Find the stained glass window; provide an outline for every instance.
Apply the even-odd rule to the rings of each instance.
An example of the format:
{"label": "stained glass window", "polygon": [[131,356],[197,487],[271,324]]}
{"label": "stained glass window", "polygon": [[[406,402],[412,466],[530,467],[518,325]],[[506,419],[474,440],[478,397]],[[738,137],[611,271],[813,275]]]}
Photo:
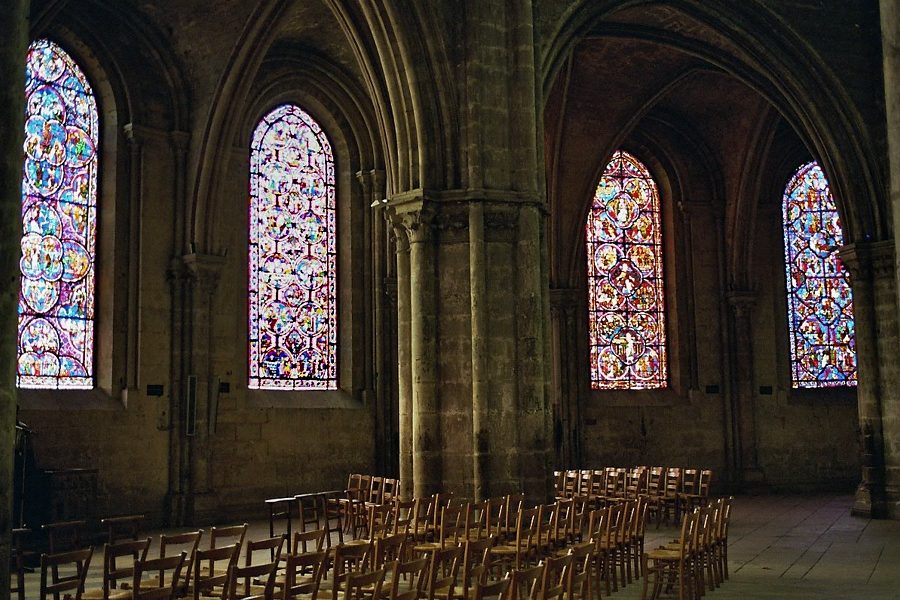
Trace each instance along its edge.
{"label": "stained glass window", "polygon": [[337,389],[336,225],[334,164],[330,144],[320,126],[305,112],[295,105],[284,105],[275,109],[263,118],[254,131],[251,149],[249,245],[249,387],[255,389]]}
{"label": "stained glass window", "polygon": [[784,191],[783,214],[789,326],[791,345],[792,382],[794,388],[812,388],[856,385],[856,359],[852,294],[844,267],[836,251],[843,243],[840,219],[824,172],[815,161],[799,167]]}
{"label": "stained glass window", "polygon": [[667,377],[660,204],[657,186],[646,167],[635,156],[623,151],[616,151],[605,169],[595,193],[587,223],[586,236],[588,271],[591,384],[593,389],[655,389],[667,387]]}
{"label": "stained glass window", "polygon": [[22,198],[23,232],[20,265],[22,279],[18,307],[18,343],[17,386],[24,388],[93,388],[95,251],[97,214],[96,197],[98,164],[97,153],[99,122],[95,97],[83,72],[64,50],[50,40],[37,40],[29,46],[26,67],[26,112]]}

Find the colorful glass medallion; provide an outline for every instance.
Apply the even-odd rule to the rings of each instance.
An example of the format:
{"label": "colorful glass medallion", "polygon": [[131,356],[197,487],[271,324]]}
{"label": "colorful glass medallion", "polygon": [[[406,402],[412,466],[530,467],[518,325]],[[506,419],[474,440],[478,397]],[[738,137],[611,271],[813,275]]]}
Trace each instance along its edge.
{"label": "colorful glass medallion", "polygon": [[605,169],[595,193],[586,228],[588,280],[591,383],[593,389],[658,389],[667,387],[667,375],[660,205],[657,186],[646,167],[628,152],[616,151]]}
{"label": "colorful glass medallion", "polygon": [[337,389],[336,223],[334,163],[330,144],[320,126],[305,112],[295,105],[285,105],[275,109],[263,118],[254,131],[251,150],[249,245],[249,388],[254,389]]}
{"label": "colorful glass medallion", "polygon": [[93,388],[94,297],[99,120],[95,97],[83,72],[64,50],[50,40],[40,39],[30,44],[26,65],[26,102],[22,208],[23,230],[20,265],[22,277],[18,308],[18,343],[17,386],[23,388]]}
{"label": "colorful glass medallion", "polygon": [[857,371],[852,294],[845,269],[836,252],[843,243],[840,219],[824,172],[815,161],[799,167],[786,188],[783,199],[783,216],[789,328],[791,344],[792,384],[794,388],[812,388],[856,385]]}

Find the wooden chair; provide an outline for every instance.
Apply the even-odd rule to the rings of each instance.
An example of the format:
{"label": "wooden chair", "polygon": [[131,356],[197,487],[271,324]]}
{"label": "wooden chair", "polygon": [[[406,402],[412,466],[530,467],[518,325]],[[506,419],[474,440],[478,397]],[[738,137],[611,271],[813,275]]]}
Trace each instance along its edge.
{"label": "wooden chair", "polygon": [[466,540],[484,538],[493,535],[491,524],[491,502],[489,499],[481,502],[471,503],[467,509]]}
{"label": "wooden chair", "polygon": [[25,600],[25,586],[26,560],[30,554],[34,554],[25,549],[25,540],[32,534],[32,530],[27,528],[14,528],[12,531],[11,549],[12,551],[11,564],[15,570],[10,573],[11,585],[10,592],[19,600]]}
{"label": "wooden chair", "polygon": [[483,600],[487,598],[495,598],[498,600],[506,600],[508,596],[511,578],[508,576],[496,581],[489,581],[487,576],[489,570],[482,566],[474,568],[473,577],[474,579],[472,600]]}
{"label": "wooden chair", "polygon": [[693,509],[689,506],[691,497],[699,497],[699,470],[694,468],[685,468],[682,472],[680,484],[679,488],[676,492],[676,497],[674,514],[676,523],[680,521],[682,510],[689,512]]}
{"label": "wooden chair", "polygon": [[597,580],[604,582],[607,596],[618,589],[618,582],[614,566],[615,560],[618,513],[621,509],[617,504],[601,509],[596,509],[591,512],[589,530],[594,549]]}
{"label": "wooden chair", "polygon": [[709,503],[709,497],[712,474],[712,470],[701,470],[693,483],[689,483],[686,469],[682,488],[682,492],[679,496],[679,505],[682,510],[690,511],[695,508],[707,506]]}
{"label": "wooden chair", "polygon": [[319,530],[322,517],[322,503],[320,494],[316,493],[302,494],[295,496],[298,515],[298,531],[305,532],[308,525],[314,530]]}
{"label": "wooden chair", "polygon": [[[664,584],[668,589],[678,586],[678,600],[685,600],[695,597],[694,587],[695,583],[694,572],[691,562],[693,550],[693,545],[696,539],[699,514],[696,512],[683,517],[680,536],[675,549],[663,547],[646,552],[643,557],[642,571],[644,575],[644,581],[641,599],[646,600],[650,598],[658,598],[663,589]],[[651,583],[651,576],[653,580],[652,594],[648,596]]]}
{"label": "wooden chair", "polygon": [[540,564],[533,567],[522,569],[515,569],[510,572],[510,581],[508,597],[511,600],[538,600],[540,592],[541,582],[544,571],[544,565]]}
{"label": "wooden chair", "polygon": [[[247,561],[245,566],[234,565],[229,580],[229,589],[228,596],[229,600],[272,600],[274,596],[276,578],[283,548],[283,537],[275,536],[266,541],[278,540],[278,544],[273,544],[274,555],[270,555],[273,559],[269,562],[252,564],[252,552],[251,547],[262,542],[248,542],[247,553]],[[261,586],[254,582],[262,582]],[[260,546],[259,549],[267,549]]]}
{"label": "wooden chair", "polygon": [[579,494],[590,494],[593,487],[594,474],[594,470],[580,470],[578,477],[578,485],[577,489]]}
{"label": "wooden chair", "polygon": [[412,535],[412,529],[415,518],[417,504],[417,500],[411,500],[405,501],[395,497],[393,504],[393,513],[391,518],[393,525],[392,534],[403,533],[407,535]]}
{"label": "wooden chair", "polygon": [[410,532],[414,541],[422,543],[430,541],[433,531],[433,524],[435,505],[435,498],[432,497],[416,499],[416,506]]}
{"label": "wooden chair", "polygon": [[[181,577],[180,581],[175,582],[176,596],[180,597],[186,595],[190,587],[190,578],[198,547],[204,530],[198,530],[176,534],[161,534],[160,539],[160,558],[175,556],[183,552],[187,556],[181,572]],[[160,587],[166,585],[165,578],[166,572],[158,574],[162,579],[157,580],[152,578],[144,581],[148,587]]]}
{"label": "wooden chair", "polygon": [[[248,527],[248,523],[243,524],[230,526],[220,527],[214,526],[210,528],[210,542],[209,549],[214,549],[222,546],[225,542],[227,545],[236,544],[242,548]],[[224,568],[210,573],[210,575],[224,575],[228,573]],[[211,563],[210,568],[214,568]],[[226,543],[231,541],[231,544]]]}
{"label": "wooden chair", "polygon": [[665,477],[666,469],[663,467],[657,466],[648,468],[647,475],[646,491],[644,495],[647,501],[648,513],[648,518],[653,518],[656,522],[658,527],[661,521],[662,515],[661,516],[662,498],[665,493]]}
{"label": "wooden chair", "polygon": [[[47,536],[49,554],[54,554],[77,550],[83,548],[83,533],[87,526],[87,522],[83,520],[72,520],[49,523],[42,525],[41,529]],[[56,566],[52,566],[52,581],[60,583],[67,578],[74,578],[78,575],[72,575],[60,577]],[[58,593],[54,593],[54,597],[58,599]]]}
{"label": "wooden chair", "polygon": [[730,519],[734,498],[734,496],[723,499],[722,504],[717,520],[715,538],[715,558],[723,581],[729,579],[728,562],[728,534]]}
{"label": "wooden chair", "polygon": [[646,526],[648,515],[648,500],[643,496],[638,498],[635,508],[635,516],[633,520],[633,526],[630,535],[630,541],[629,548],[631,556],[631,561],[634,571],[634,577],[638,578],[642,576],[641,567],[641,558],[644,552],[645,546],[645,538]]}
{"label": "wooden chair", "polygon": [[[293,508],[296,502],[296,497],[282,497],[278,498],[271,498],[264,500],[268,510],[269,532],[269,538],[275,537],[277,533],[285,533],[289,540],[292,534],[292,523],[295,511]],[[284,520],[284,524],[276,533],[276,525],[279,520]]]}
{"label": "wooden chair", "polygon": [[677,467],[671,467],[666,470],[664,485],[664,492],[660,499],[660,504],[661,520],[664,519],[668,523],[671,515],[675,514],[678,502],[678,494],[681,490],[681,485],[682,469]]}
{"label": "wooden chair", "polygon": [[564,597],[569,595],[570,589],[570,576],[573,560],[572,556],[568,554],[564,556],[547,558],[544,562],[544,571],[541,580],[541,590],[539,596],[540,600],[564,600]]}
{"label": "wooden chair", "polygon": [[308,598],[315,600],[319,592],[324,573],[327,568],[327,551],[311,553],[287,555],[285,562],[285,571],[282,583],[282,593],[281,600],[289,600],[295,598]]}
{"label": "wooden chair", "polygon": [[[134,564],[134,573],[132,583],[133,600],[174,600],[176,593],[176,588],[187,557],[184,551],[178,555],[146,560],[136,560]],[[158,573],[151,579],[145,579],[144,575],[148,573]],[[158,586],[149,585],[152,580],[158,582]],[[170,571],[172,573],[168,578],[170,584],[164,584]]]}
{"label": "wooden chair", "polygon": [[381,597],[381,591],[384,581],[387,569],[385,567],[368,572],[356,573],[348,573],[346,576],[346,582],[344,586],[344,591],[343,600],[368,600]]}
{"label": "wooden chair", "polygon": [[434,600],[438,597],[442,600],[454,600],[454,590],[464,548],[457,546],[434,550],[431,554],[430,566],[424,593],[422,597],[426,600]]}
{"label": "wooden chair", "polygon": [[293,538],[291,546],[291,553],[296,554],[322,551],[325,545],[326,533],[326,529],[321,529],[303,532],[295,532]]}
{"label": "wooden chair", "polygon": [[463,553],[461,576],[461,592],[459,596],[462,600],[470,599],[472,595],[473,574],[475,567],[482,566],[490,569],[493,565],[491,557],[491,551],[496,539],[492,536],[487,538],[471,539],[465,542]]}
{"label": "wooden chair", "polygon": [[419,543],[413,546],[413,552],[423,554],[445,549],[449,546],[459,544],[464,535],[465,521],[464,510],[459,507],[453,507],[443,506],[440,511],[440,518],[435,527],[435,531],[436,541]]}
{"label": "wooden chair", "polygon": [[515,529],[515,537],[513,543],[499,544],[492,549],[492,555],[502,563],[510,565],[515,569],[521,569],[529,565],[536,557],[536,545],[534,539],[537,529],[538,509],[523,509],[518,512]]}
{"label": "wooden chair", "polygon": [[398,498],[400,481],[395,478],[385,478],[383,483],[382,494],[382,503],[391,503]]}
{"label": "wooden chair", "polygon": [[105,526],[107,533],[107,542],[111,544],[121,540],[137,540],[142,529],[146,516],[141,514],[110,517],[101,519],[101,525]]}
{"label": "wooden chair", "polygon": [[643,465],[627,470],[625,484],[625,499],[637,499],[646,491],[647,469]]}
{"label": "wooden chair", "polygon": [[373,559],[371,563],[372,568],[377,569],[391,564],[396,561],[406,562],[411,559],[410,553],[407,548],[407,537],[405,533],[385,535],[374,540],[374,546]]}
{"label": "wooden chair", "polygon": [[[58,553],[42,554],[40,560],[40,579],[39,600],[46,600],[49,593],[55,598],[59,598],[61,593],[76,600],[81,600],[85,581],[90,565],[93,549],[88,547],[87,549]],[[75,575],[59,579],[58,573],[61,568],[67,571],[75,569]]]}
{"label": "wooden chair", "polygon": [[500,541],[512,540],[516,534],[516,527],[518,515],[523,507],[524,501],[524,494],[511,494],[504,497],[500,504],[500,513],[496,521],[495,534]]}
{"label": "wooden chair", "polygon": [[362,544],[341,544],[334,547],[331,570],[332,574],[330,585],[332,600],[337,600],[348,573],[353,572],[361,572],[368,566],[373,550],[373,546],[369,541]]}
{"label": "wooden chair", "polygon": [[[406,562],[396,561],[391,565],[391,576],[389,590],[389,600],[419,600],[423,595],[430,561],[426,558],[422,558]],[[409,580],[409,584],[405,590],[401,592],[402,582]]]}
{"label": "wooden chair", "polygon": [[[197,550],[192,581],[193,600],[199,600],[203,598],[225,598],[225,594],[228,588],[228,578],[237,561],[241,549],[239,543],[205,550]],[[215,587],[222,588],[218,594],[213,593]],[[203,562],[207,562],[207,568],[203,567]]]}
{"label": "wooden chair", "polygon": [[[277,564],[282,555],[286,540],[284,536],[276,536],[257,541],[251,540],[246,542],[246,546],[244,566],[239,568],[237,560],[231,573],[244,573],[238,577],[256,577],[256,581],[245,581],[241,593],[249,596],[266,594],[270,584],[269,580],[259,575],[251,575],[256,572],[264,572],[268,574],[267,568],[273,563]],[[257,552],[269,552],[269,562],[256,562],[256,556]],[[273,574],[270,586],[274,589],[279,583]],[[234,582],[232,577],[229,581],[229,587],[233,587]],[[295,532],[295,541],[297,536],[302,534]],[[264,583],[258,586],[259,581]]]}
{"label": "wooden chair", "polygon": [[385,478],[382,476],[372,476],[369,495],[367,502],[379,505],[384,504],[384,486]]}
{"label": "wooden chair", "polygon": [[341,503],[342,497],[342,492],[332,491],[320,494],[321,501],[323,505],[323,513],[324,528],[326,531],[326,547],[331,548],[331,536],[332,532],[338,533],[338,542],[343,544],[344,522],[344,508]]}
{"label": "wooden chair", "polygon": [[[104,553],[102,579],[102,587],[86,590],[82,595],[83,600],[123,600],[132,598],[132,591],[128,589],[119,589],[119,580],[124,580],[130,584],[134,571],[134,563],[138,560],[145,560],[152,540],[148,538],[144,540],[116,542],[104,544]],[[127,559],[127,563],[123,566],[119,564],[120,559]]]}
{"label": "wooden chair", "polygon": [[570,571],[569,589],[566,600],[593,600],[592,573],[594,561],[594,545],[590,542],[583,542],[570,547],[568,551],[572,559],[572,565]]}

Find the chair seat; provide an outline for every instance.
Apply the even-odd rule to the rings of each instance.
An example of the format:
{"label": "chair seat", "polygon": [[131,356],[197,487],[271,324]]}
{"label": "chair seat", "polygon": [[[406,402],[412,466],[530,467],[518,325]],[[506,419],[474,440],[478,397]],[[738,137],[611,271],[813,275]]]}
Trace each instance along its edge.
{"label": "chair seat", "polygon": [[[132,596],[132,590],[110,590],[108,598],[110,600],[129,600]],[[84,600],[103,600],[104,596],[103,589],[88,589],[80,596]]]}
{"label": "chair seat", "polygon": [[646,552],[648,558],[656,560],[677,561],[681,559],[682,557],[680,550],[657,549]]}

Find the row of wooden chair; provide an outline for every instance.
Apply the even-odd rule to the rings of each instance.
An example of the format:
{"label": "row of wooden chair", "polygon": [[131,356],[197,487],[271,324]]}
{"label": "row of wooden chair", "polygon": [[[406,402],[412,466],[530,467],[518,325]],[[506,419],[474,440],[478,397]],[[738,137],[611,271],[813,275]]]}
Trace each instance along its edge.
{"label": "row of wooden chair", "polygon": [[682,510],[690,510],[708,503],[713,475],[712,470],[692,468],[635,466],[630,468],[611,467],[595,470],[572,470],[556,472],[556,497],[587,496],[596,506],[601,506],[607,502],[642,497],[647,499],[650,516],[658,523],[672,519],[679,521]]}
{"label": "row of wooden chair", "polygon": [[642,568],[646,575],[642,591],[642,600],[657,599],[664,592],[671,593],[677,587],[679,600],[697,600],[708,591],[715,591],[728,577],[728,533],[733,497],[719,499],[683,516],[679,539],[645,553],[642,558]]}

